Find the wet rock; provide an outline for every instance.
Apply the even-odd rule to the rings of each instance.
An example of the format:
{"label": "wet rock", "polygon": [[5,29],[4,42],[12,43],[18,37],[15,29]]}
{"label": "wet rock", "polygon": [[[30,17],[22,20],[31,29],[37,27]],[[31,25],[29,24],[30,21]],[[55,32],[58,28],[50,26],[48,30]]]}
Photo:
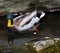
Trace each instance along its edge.
{"label": "wet rock", "polygon": [[1,40],[0,41],[0,46],[5,46],[3,47],[7,46],[8,46],[8,45],[7,41]]}
{"label": "wet rock", "polygon": [[[23,3],[18,2],[20,3],[15,3],[11,1],[7,1],[5,2],[0,2],[0,15],[5,15],[10,12],[13,13],[14,12],[18,12],[23,10],[27,8],[28,8],[28,3],[25,2]],[[25,5],[23,4],[25,3]],[[23,5],[23,6],[22,7],[22,5]]]}
{"label": "wet rock", "polygon": [[6,0],[0,0],[0,2],[4,2]]}
{"label": "wet rock", "polygon": [[55,44],[54,40],[42,40],[44,41],[39,41],[35,42],[33,47],[37,50],[35,51],[39,51],[50,46],[51,45]]}
{"label": "wet rock", "polygon": [[[7,14],[8,12],[12,12],[13,13],[13,12],[19,12],[20,11],[26,10],[27,8],[30,8],[28,6],[30,2],[34,1],[34,0],[0,0],[0,14],[2,12]],[[56,0],[51,0],[51,1],[49,0],[48,2],[47,0],[41,0],[40,3],[43,2],[42,5],[44,4],[45,7],[47,7],[47,8],[59,7],[60,6],[60,1],[59,0],[56,1]],[[3,8],[1,9],[1,8]],[[47,4],[46,4],[47,3]],[[7,13],[6,12],[7,12]]]}
{"label": "wet rock", "polygon": [[57,42],[60,40],[60,38],[54,38],[54,41]]}
{"label": "wet rock", "polygon": [[47,36],[43,38],[48,39],[51,38]]}

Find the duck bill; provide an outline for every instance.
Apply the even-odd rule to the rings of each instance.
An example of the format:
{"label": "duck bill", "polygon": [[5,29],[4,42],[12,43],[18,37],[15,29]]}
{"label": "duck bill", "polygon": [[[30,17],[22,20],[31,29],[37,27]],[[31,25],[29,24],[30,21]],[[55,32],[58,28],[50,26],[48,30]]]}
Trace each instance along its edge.
{"label": "duck bill", "polygon": [[7,23],[7,27],[11,27],[11,20],[9,19]]}

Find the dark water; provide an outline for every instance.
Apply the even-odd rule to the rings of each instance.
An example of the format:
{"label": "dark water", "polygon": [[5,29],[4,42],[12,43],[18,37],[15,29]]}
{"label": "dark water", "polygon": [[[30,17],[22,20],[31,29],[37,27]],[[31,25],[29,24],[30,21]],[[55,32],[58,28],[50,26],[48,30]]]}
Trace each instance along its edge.
{"label": "dark water", "polygon": [[15,42],[13,43],[18,45],[19,43],[21,45],[26,42],[30,41],[30,40],[35,38],[40,39],[42,39],[47,36],[50,37],[60,37],[60,12],[55,12],[53,13],[46,13],[46,16],[45,17],[41,19],[41,22],[39,28],[39,33],[37,35],[33,35],[33,32],[31,33],[32,32],[28,33],[21,34],[16,32],[12,33],[14,32],[8,33],[6,30],[6,22],[5,18],[7,17],[3,17],[3,19],[1,16],[0,23],[0,40],[8,41],[8,35],[7,37],[6,33],[10,35],[10,38],[12,35],[12,38],[9,39],[14,40],[13,42]]}

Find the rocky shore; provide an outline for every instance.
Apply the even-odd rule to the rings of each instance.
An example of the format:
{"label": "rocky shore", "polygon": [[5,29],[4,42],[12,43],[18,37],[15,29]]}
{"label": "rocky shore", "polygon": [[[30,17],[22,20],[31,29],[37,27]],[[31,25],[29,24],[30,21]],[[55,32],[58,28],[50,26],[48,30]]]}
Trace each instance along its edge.
{"label": "rocky shore", "polygon": [[[22,0],[24,1],[20,0],[6,0],[8,1],[4,0],[0,0],[0,15],[4,14],[2,15],[4,15],[10,12],[13,13],[19,12],[27,9],[30,8],[29,5],[31,2],[34,3],[35,2],[35,4],[35,5],[40,6],[43,6],[49,9],[49,8],[53,8],[58,7],[60,6],[60,0],[55,1],[57,0],[48,0],[50,1],[46,0],[40,0],[42,1],[39,0],[40,3],[38,4],[37,2],[36,4],[35,0],[30,0],[32,1],[29,0]],[[40,4],[41,4],[42,5],[40,5]]]}

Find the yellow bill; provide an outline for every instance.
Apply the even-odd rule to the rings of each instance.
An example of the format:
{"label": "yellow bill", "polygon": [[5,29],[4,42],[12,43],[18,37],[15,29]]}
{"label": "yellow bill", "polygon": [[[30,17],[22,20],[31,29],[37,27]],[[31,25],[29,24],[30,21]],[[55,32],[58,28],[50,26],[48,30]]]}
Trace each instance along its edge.
{"label": "yellow bill", "polygon": [[7,27],[11,27],[11,20],[9,19],[7,23]]}

